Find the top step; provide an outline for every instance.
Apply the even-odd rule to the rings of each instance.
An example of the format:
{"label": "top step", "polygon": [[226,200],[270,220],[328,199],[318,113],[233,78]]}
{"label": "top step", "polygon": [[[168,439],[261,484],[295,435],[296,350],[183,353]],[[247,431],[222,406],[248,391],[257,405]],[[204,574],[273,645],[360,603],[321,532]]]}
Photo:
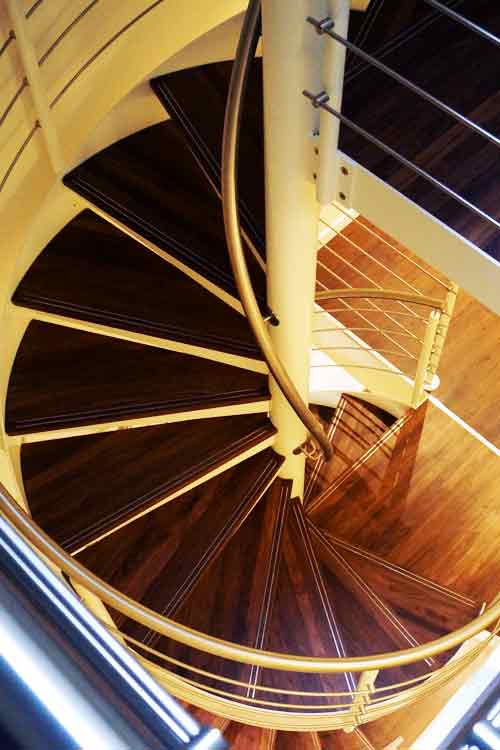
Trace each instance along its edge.
{"label": "top step", "polygon": [[[223,128],[226,102],[233,62],[218,62],[172,73],[152,80],[151,85],[167,112],[182,130],[189,148],[208,178],[219,193],[221,189],[221,157]],[[260,254],[265,258],[264,152],[262,60],[256,57],[251,67],[247,85],[246,102],[243,112],[240,135],[239,170],[239,200],[242,224]]]}

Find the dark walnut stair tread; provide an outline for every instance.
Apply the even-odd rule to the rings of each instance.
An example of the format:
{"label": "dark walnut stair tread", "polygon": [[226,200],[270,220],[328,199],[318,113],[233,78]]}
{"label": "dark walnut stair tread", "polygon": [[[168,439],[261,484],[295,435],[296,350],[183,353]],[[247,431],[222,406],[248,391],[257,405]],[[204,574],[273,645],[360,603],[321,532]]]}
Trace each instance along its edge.
{"label": "dark walnut stair tread", "polygon": [[[380,72],[370,66],[345,88],[342,112],[362,127],[497,219],[499,215],[498,202],[495,197],[495,187],[500,175],[500,163],[495,146]],[[426,28],[384,58],[384,62],[490,132],[498,133],[500,125],[500,97],[497,84],[499,52],[482,38],[442,14],[434,23],[430,32]],[[500,244],[498,230],[438,190],[358,135],[343,127],[341,131],[340,149],[445,223],[479,246],[497,260],[500,256]],[[500,10],[497,4],[482,0],[467,5],[467,17],[498,35],[500,31]],[[463,67],[461,78],[457,76],[454,61],[459,60],[474,60],[474,66]],[[440,42],[429,50],[429,32]],[[408,117],[413,124],[408,129]]]}
{"label": "dark walnut stair tread", "polygon": [[[327,536],[313,528],[311,534],[329,598],[334,603],[339,627],[348,657],[359,657],[381,654],[415,647],[444,634],[450,629],[436,627],[436,621],[441,621],[450,612],[450,605],[445,596],[433,601],[431,581],[426,586],[412,581],[407,571],[399,571],[399,586],[393,594],[387,593],[398,574],[391,575],[383,588],[367,566],[358,566],[343,555],[343,551]],[[427,674],[443,664],[443,657],[438,657],[400,667],[382,670],[378,676],[376,686],[386,687]],[[426,591],[431,592],[428,612],[425,607]],[[452,612],[456,611],[456,600],[450,596]],[[462,605],[462,618],[455,627],[465,624]],[[445,662],[452,654],[444,654]]]}
{"label": "dark walnut stair tread", "polygon": [[[66,185],[161,249],[236,297],[235,287],[226,246],[221,203],[211,188],[184,141],[184,137],[174,122],[166,121],[145,129],[113,144],[80,165],[63,179]],[[248,250],[247,259],[255,290],[261,298],[265,299],[265,275]]]}
{"label": "dark walnut stair tread", "polygon": [[395,613],[397,617],[412,634],[419,643],[427,642],[459,628],[471,621],[479,614],[480,604],[469,598],[453,591],[400,566],[395,565],[352,545],[326,535],[339,557],[369,586],[376,596],[383,600]]}
{"label": "dark walnut stair tread", "polygon": [[248,357],[261,358],[260,352],[245,318],[179,270],[90,210],[86,210],[74,218],[47,246],[28,271],[15,292],[13,302],[19,305],[127,330]]}
{"label": "dark walnut stair tread", "polygon": [[334,453],[333,458],[326,464],[320,458],[317,462],[308,461],[309,467],[308,471],[309,477],[307,490],[308,500],[308,505],[315,505],[320,497],[339,481],[340,477],[361,459],[364,454],[379,442],[395,421],[394,417],[363,400],[343,394],[335,411],[332,415],[331,422],[326,428],[330,438]]}
{"label": "dark walnut stair tread", "polygon": [[[220,193],[221,151],[226,102],[233,62],[218,62],[174,72],[151,81],[152,87],[169,114],[183,131],[190,149],[209,179]],[[247,86],[246,105],[243,112],[240,135],[239,178],[239,200],[242,223],[260,253],[265,254],[264,154],[262,60],[256,57],[251,66]]]}
{"label": "dark walnut stair tread", "polygon": [[276,431],[264,414],[214,418],[143,428],[24,445],[21,454],[23,477],[29,505],[34,519],[45,531],[68,551],[75,552],[92,543],[213,471],[274,435]]}
{"label": "dark walnut stair tread", "polygon": [[6,409],[6,430],[11,434],[35,432],[134,418],[174,413],[263,400],[269,396],[266,375],[211,360],[34,320],[28,327],[17,354],[10,377]]}
{"label": "dark walnut stair tread", "polygon": [[[282,463],[275,454],[268,467],[263,467],[251,486],[246,477],[241,481],[238,477],[226,483],[232,492],[228,495],[236,511],[241,504],[248,516],[224,546],[220,545],[217,555],[207,562],[196,582],[185,598],[185,603],[180,608],[173,608],[167,598],[168,588],[163,593],[163,579],[158,584],[159,592],[155,594],[156,602],[161,596],[162,602],[156,605],[161,611],[184,625],[212,636],[254,648],[261,648],[265,638],[265,627],[274,598],[280,541],[289,498],[288,482],[276,479],[266,492],[262,494]],[[149,633],[144,642],[183,662],[216,675],[253,684],[254,669],[249,666],[195,651],[167,639],[152,639]],[[195,677],[205,685],[239,695],[246,695],[249,689],[199,675]],[[194,539],[211,526],[201,520],[199,529],[193,528],[191,534]],[[173,560],[174,571],[167,575],[181,582],[184,574],[175,577],[175,560]],[[192,557],[194,553],[183,553],[181,549],[179,557]],[[193,674],[186,671],[184,676],[194,678]],[[224,497],[217,497],[217,503],[223,502]],[[182,569],[187,563],[181,558]],[[192,569],[199,569],[198,565],[192,564]],[[188,532],[187,543],[191,540]]]}
{"label": "dark walnut stair tread", "polygon": [[[276,585],[276,594],[265,645],[266,650],[297,655],[336,658],[343,655],[344,647],[339,637],[335,613],[324,597],[323,585],[301,505],[296,499],[291,505],[284,532],[282,546],[282,557]],[[259,677],[259,684],[277,689],[311,692],[331,692],[348,693],[354,686],[351,676],[344,674],[314,674],[263,669]],[[312,705],[331,710],[349,700],[349,696],[330,697],[289,695],[279,692],[271,699],[279,702],[284,710],[293,705]],[[257,698],[266,698],[266,693],[257,691]]]}

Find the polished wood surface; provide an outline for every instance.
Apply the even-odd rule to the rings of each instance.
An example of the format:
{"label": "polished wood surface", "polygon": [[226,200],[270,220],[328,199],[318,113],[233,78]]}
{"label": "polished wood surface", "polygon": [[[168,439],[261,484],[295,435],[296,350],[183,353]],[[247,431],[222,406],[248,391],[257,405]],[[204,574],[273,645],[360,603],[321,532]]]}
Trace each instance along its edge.
{"label": "polished wood surface", "polygon": [[[254,647],[260,647],[266,636],[266,627],[269,610],[274,605],[276,584],[276,569],[279,564],[282,533],[289,497],[289,483],[276,480],[242,527],[210,567],[206,569],[185,605],[175,615],[176,620],[190,627],[223,639],[245,644]],[[164,639],[160,639],[157,645],[160,650],[186,663],[222,676],[243,681],[252,685],[260,680],[259,670],[235,662],[229,663],[212,656],[196,652]],[[201,677],[204,683],[233,694],[248,695],[249,689]]]}
{"label": "polished wood surface", "polygon": [[[473,601],[457,595],[452,591],[437,586],[427,579],[422,579],[410,572],[333,538],[318,529],[313,528],[312,533],[328,590],[337,603],[337,617],[347,651],[354,655],[373,654],[410,648],[441,636],[466,624],[479,614],[479,605]],[[424,674],[440,666],[450,658],[450,653],[427,661],[381,672],[377,681],[378,685],[389,685]]]}
{"label": "polished wood surface", "polygon": [[276,740],[275,747],[276,750],[286,750],[290,748],[294,748],[294,750],[322,750],[319,740],[318,734],[314,732],[287,732],[283,731],[278,733]]}
{"label": "polished wood surface", "polygon": [[[284,532],[282,557],[276,590],[276,599],[265,644],[266,650],[308,655],[336,657],[344,654],[344,646],[337,627],[335,603],[326,597],[322,577],[300,503],[294,501],[292,505]],[[348,692],[353,686],[352,679],[346,675],[315,675],[302,673],[282,672],[263,669],[261,683],[266,686],[291,690]],[[283,694],[280,698],[281,703],[323,705],[341,704],[346,698],[303,697]]]}
{"label": "polished wood surface", "polygon": [[[347,733],[342,730],[338,730],[333,732],[324,732],[318,733],[321,750],[368,750],[368,746],[363,740],[362,735],[365,731],[365,725],[360,729],[356,729],[351,733]],[[378,746],[375,750],[379,750]]]}
{"label": "polished wood surface", "polygon": [[308,481],[306,487],[308,505],[316,507],[321,497],[328,492],[330,486],[340,481],[340,477],[373,446],[377,443],[394,421],[393,417],[375,406],[349,395],[342,395],[336,410],[331,415],[330,424],[325,426],[331,441],[334,453],[332,458],[327,464],[320,458],[316,461],[308,460]]}
{"label": "polished wood surface", "polygon": [[[435,395],[448,407],[494,444],[500,448],[500,422],[497,418],[497,404],[500,397],[500,386],[494,354],[500,346],[500,318],[461,288],[458,297],[438,371],[441,383]],[[336,237],[329,244],[338,254],[357,268],[357,272],[340,262],[325,249],[320,252],[320,260],[354,286],[367,285],[359,273],[368,273],[376,285],[401,289],[405,287],[377,263],[382,263],[426,295],[443,294],[438,285],[416,267],[406,261],[405,256],[444,280],[442,276],[405,247],[360,216],[361,223],[353,222],[342,231],[343,237]],[[334,316],[346,326],[367,326],[361,315],[338,311],[340,306],[336,303]],[[369,344],[378,348],[387,347],[388,341],[378,334],[363,332],[357,334]],[[370,311],[369,319],[375,323],[393,329],[397,327],[383,315]],[[319,267],[317,276],[331,288],[340,283]],[[359,245],[376,260],[370,260],[354,247],[352,243]],[[397,248],[398,254],[388,246],[386,240]],[[421,326],[409,325],[416,334]],[[408,339],[398,338],[399,342],[408,345]],[[392,306],[393,311],[406,312],[400,308]],[[404,318],[405,325],[411,324],[411,319]],[[371,232],[376,232],[382,239],[375,237]],[[332,302],[325,306],[333,308]]]}
{"label": "polished wood surface", "polygon": [[33,432],[159,414],[165,414],[266,399],[268,393],[267,376],[206,359],[55,325],[34,321],[29,326],[19,348],[10,377],[6,408],[6,429],[11,434]]}
{"label": "polished wood surface", "polygon": [[[65,184],[160,248],[233,295],[236,291],[226,247],[221,204],[202,173],[185,142],[183,135],[173,121],[166,121],[145,129],[111,145],[79,166],[64,178]],[[265,299],[265,275],[249,251],[247,259],[256,292]]]}
{"label": "polished wood surface", "polygon": [[[273,479],[282,461],[271,449],[267,449],[135,521],[131,528],[126,527],[82,552],[78,557],[91,570],[120,590],[158,612],[183,622],[187,613],[191,615],[190,626],[197,627],[196,616],[202,620],[202,629],[207,626],[206,617],[212,615],[216,631],[227,622],[226,612],[213,609],[212,594],[236,595],[236,590],[227,591],[230,579],[244,588],[252,584],[245,575],[236,576],[238,551],[244,548],[249,553],[263,520],[261,512],[254,510],[267,486]],[[124,631],[153,647],[158,639],[130,621]],[[220,586],[213,585],[225,571],[232,576]],[[237,631],[232,639],[245,641],[244,633]],[[247,558],[243,554],[240,565]],[[234,600],[234,611],[239,611]]]}
{"label": "polished wood surface", "polygon": [[[12,297],[15,304],[150,335],[249,357],[261,358],[260,352],[245,318],[183,273],[91,211],[86,210],[73,219],[47,246],[29,270]],[[198,324],[203,318],[203,328]]]}
{"label": "polished wood surface", "polygon": [[210,419],[107,433],[95,436],[73,438],[23,445],[21,457],[26,493],[33,517],[55,540],[68,550],[74,551],[138,514],[251,447],[274,434],[274,429],[264,414]]}
{"label": "polished wood surface", "polygon": [[[448,185],[497,219],[500,215],[496,193],[496,186],[500,173],[500,156],[496,147],[392,80],[386,75],[371,68],[356,77],[344,89],[343,112],[359,125]],[[447,17],[443,16],[434,22],[430,31],[425,28],[383,58],[385,63],[494,134],[498,133],[500,122],[500,96],[498,92],[498,67],[500,63],[500,50]],[[500,235],[494,227],[436,189],[364,139],[343,127],[340,144],[341,149],[437,217],[475,243],[497,260],[500,256]],[[487,0],[469,0],[458,10],[498,36],[500,29],[500,8]]]}
{"label": "polished wood surface", "polygon": [[415,459],[413,473],[406,493],[397,493],[395,497],[370,494],[361,502],[347,494],[342,502],[336,504],[321,518],[320,526],[334,535],[383,557],[388,561],[397,564],[478,601],[489,601],[497,594],[500,577],[500,559],[498,553],[498,529],[500,525],[500,506],[498,500],[498,456],[433,404],[429,404]]}
{"label": "polished wood surface", "polygon": [[347,497],[349,503],[364,506],[374,498],[379,498],[380,502],[407,491],[415,461],[415,457],[426,411],[426,402],[418,410],[409,412],[396,422],[355,462],[336,478],[332,478],[331,482],[308,505],[308,514],[321,525],[326,522],[336,504],[341,504]]}
{"label": "polished wood surface", "polygon": [[[220,181],[222,136],[226,102],[233,62],[219,62],[178,71],[150,81],[153,89],[168,112],[182,130],[188,145],[201,167],[220,192]],[[265,255],[264,156],[262,74],[262,61],[257,57],[251,66],[247,84],[246,100],[248,104],[244,107],[240,135],[239,166],[239,203],[243,225],[261,253]]]}
{"label": "polished wood surface", "polygon": [[233,750],[273,750],[278,748],[277,739],[281,733],[271,730],[239,724],[236,722],[232,722],[229,728],[224,732],[224,736],[229,746]]}

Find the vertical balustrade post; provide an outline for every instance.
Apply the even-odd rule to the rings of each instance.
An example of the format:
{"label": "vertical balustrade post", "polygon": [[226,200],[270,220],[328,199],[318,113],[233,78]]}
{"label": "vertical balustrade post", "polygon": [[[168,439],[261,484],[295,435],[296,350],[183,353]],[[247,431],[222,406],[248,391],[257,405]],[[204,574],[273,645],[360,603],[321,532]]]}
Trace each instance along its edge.
{"label": "vertical balustrade post", "polygon": [[458,292],[458,285],[452,284],[446,295],[444,309],[441,311],[431,355],[424,387],[431,389],[433,385],[433,381],[438,369],[442,353],[446,339]]}
{"label": "vertical balustrade post", "polygon": [[416,408],[421,404],[424,397],[424,388],[427,381],[429,380],[430,364],[441,314],[439,310],[432,310],[430,313],[417,365],[417,369],[415,377],[412,398],[412,407]]}
{"label": "vertical balustrade post", "polygon": [[[321,13],[322,4],[316,0],[262,0],[264,95],[266,186],[266,228],[268,303],[281,323],[270,331],[274,348],[304,400],[308,401],[310,358],[319,212],[314,175],[314,135],[319,125],[319,115],[302,94],[303,89],[317,90],[320,83],[323,41],[305,18],[312,12]],[[271,419],[279,431],[275,448],[286,459],[280,475],[293,481],[293,495],[303,497],[305,455],[293,453],[306,439],[307,433],[275,382],[271,381]]]}
{"label": "vertical balustrade post", "polygon": [[38,120],[41,126],[44,139],[52,167],[55,173],[59,176],[64,170],[64,162],[58,135],[50,109],[46,90],[42,78],[34,46],[30,37],[24,10],[24,4],[16,0],[6,0],[6,7],[15,36],[16,42],[26,78],[28,82]]}
{"label": "vertical balustrade post", "polygon": [[380,670],[367,670],[362,672],[359,678],[351,709],[353,716],[353,725],[343,731],[352,732],[358,725],[362,723],[362,718],[366,711],[367,704],[369,705],[379,671]]}

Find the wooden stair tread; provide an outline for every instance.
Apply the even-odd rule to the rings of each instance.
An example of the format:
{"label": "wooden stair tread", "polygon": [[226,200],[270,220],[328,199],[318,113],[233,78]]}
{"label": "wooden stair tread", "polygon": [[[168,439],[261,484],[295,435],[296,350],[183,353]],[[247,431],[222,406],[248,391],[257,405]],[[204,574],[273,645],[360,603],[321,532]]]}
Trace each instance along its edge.
{"label": "wooden stair tread", "polygon": [[[262,400],[268,397],[267,376],[207,359],[56,325],[33,321],[29,326],[18,351],[11,374],[6,407],[6,429],[11,434],[34,432],[130,418],[172,413]],[[44,378],[42,387],[40,372]]]}
{"label": "wooden stair tread", "polygon": [[224,733],[224,735],[229,747],[233,750],[273,750],[277,747],[276,742],[277,732],[273,730],[241,724],[233,721]]}
{"label": "wooden stair tread", "polygon": [[272,436],[276,432],[264,414],[207,419],[107,433],[100,435],[65,439],[24,445],[21,452],[22,467],[28,501],[34,520],[65,549],[75,552],[133,518],[237,456]]}
{"label": "wooden stair tread", "polygon": [[325,529],[333,529],[334,518],[338,518],[341,508],[352,507],[353,517],[363,512],[366,507],[377,503],[390,502],[392,498],[403,496],[407,492],[410,483],[427,409],[427,401],[416,410],[410,410],[392,425],[377,442],[361,455],[346,471],[328,485],[323,492],[311,500],[308,506],[308,512],[318,525]]}
{"label": "wooden stair tread", "polygon": [[[288,483],[276,478],[272,484],[222,551],[207,566],[182,606],[172,614],[175,620],[189,627],[219,638],[255,648],[260,648],[265,639],[265,627],[274,598],[280,541],[289,498]],[[181,661],[224,677],[250,683],[254,681],[255,670],[249,666],[194,651],[166,639],[159,639],[158,648]],[[247,695],[248,689],[204,677],[198,677],[203,683],[237,695]],[[228,483],[233,489],[233,504],[244,495],[247,481],[245,476],[245,482],[232,481]],[[274,455],[274,474],[282,462]],[[261,475],[267,484],[272,474],[264,475],[261,468]],[[263,487],[261,478],[260,493]]]}
{"label": "wooden stair tread", "polygon": [[15,304],[150,335],[254,358],[261,358],[260,352],[245,318],[169,263],[162,259],[91,211],[86,210],[74,218],[47,246],[31,267],[18,287],[13,298]]}
{"label": "wooden stair tread", "polygon": [[[174,72],[150,81],[153,89],[170,115],[183,131],[190,149],[210,179],[220,192],[220,179],[222,136],[226,102],[233,62],[218,62]],[[257,57],[252,63],[248,79],[247,105],[244,109],[240,134],[239,178],[239,200],[242,223],[261,253],[265,255],[264,153],[262,60]]]}
{"label": "wooden stair tread", "polygon": [[318,733],[320,744],[317,750],[367,750],[369,746],[365,743],[360,735],[360,731],[364,733],[364,725],[360,730],[356,728],[353,732],[347,733],[342,730]]}
{"label": "wooden stair tread", "polygon": [[318,497],[324,494],[352,466],[371,448],[378,443],[389,428],[388,423],[395,420],[390,415],[366,402],[348,395],[343,395],[333,416],[329,432],[334,453],[333,457],[326,465],[320,458],[310,469],[310,486],[308,486],[308,505],[314,505]]}
{"label": "wooden stair tread", "polygon": [[[335,605],[336,616],[348,656],[359,657],[373,655],[415,647],[436,639],[467,624],[479,614],[480,609],[477,603],[399,566],[392,565],[384,560],[322,532],[310,525],[312,537],[329,597]],[[427,660],[380,671],[376,683],[378,687],[390,687],[406,680],[425,675],[444,665],[456,653],[454,649]]]}
{"label": "wooden stair tread", "polygon": [[[221,205],[192,156],[177,125],[170,120],[145,129],[113,144],[78,166],[64,178],[65,184],[136,232],[231,294],[237,296],[226,246]],[[249,251],[247,261],[256,293],[265,300],[265,275]]]}
{"label": "wooden stair tread", "polygon": [[[500,167],[495,146],[477,135],[371,66],[349,83],[344,92],[343,113],[362,127],[496,218],[499,214],[494,187],[499,179]],[[442,15],[433,24],[432,35],[441,42],[429,50],[429,30],[425,28],[384,58],[385,63],[491,132],[497,133],[500,125],[500,98],[496,81],[498,57],[491,45],[459,24]],[[479,246],[497,260],[500,256],[500,241],[496,229],[436,189],[364,139],[343,126],[341,130],[340,149],[449,226]],[[467,7],[467,17],[497,34],[500,29],[500,11],[497,5],[479,0]],[[474,66],[457,81],[455,59],[474,59]],[[410,116],[413,127],[406,127]]]}
{"label": "wooden stair tread", "polygon": [[304,750],[322,750],[321,747],[318,734],[315,732],[291,732],[281,731],[277,733],[275,745],[275,750]]}
{"label": "wooden stair tread", "polygon": [[340,540],[331,540],[335,550],[376,595],[387,604],[420,644],[427,642],[459,628],[468,623],[478,615],[480,607],[478,603],[452,591],[399,566],[395,565]]}
{"label": "wooden stair tread", "polygon": [[[281,562],[277,579],[275,603],[269,623],[268,634],[265,645],[266,650],[303,655],[334,658],[342,655],[343,646],[337,639],[336,627],[331,611],[326,609],[317,570],[317,561],[311,559],[314,554],[308,534],[302,508],[298,501],[293,501],[288,516],[283,537]],[[265,686],[281,689],[318,692],[323,691],[348,692],[353,687],[349,676],[344,674],[320,675],[263,669],[258,682]],[[348,697],[329,698],[289,695],[278,693],[272,699],[281,703],[283,711],[290,704],[323,706],[343,704]],[[266,693],[258,694],[262,698]]]}

